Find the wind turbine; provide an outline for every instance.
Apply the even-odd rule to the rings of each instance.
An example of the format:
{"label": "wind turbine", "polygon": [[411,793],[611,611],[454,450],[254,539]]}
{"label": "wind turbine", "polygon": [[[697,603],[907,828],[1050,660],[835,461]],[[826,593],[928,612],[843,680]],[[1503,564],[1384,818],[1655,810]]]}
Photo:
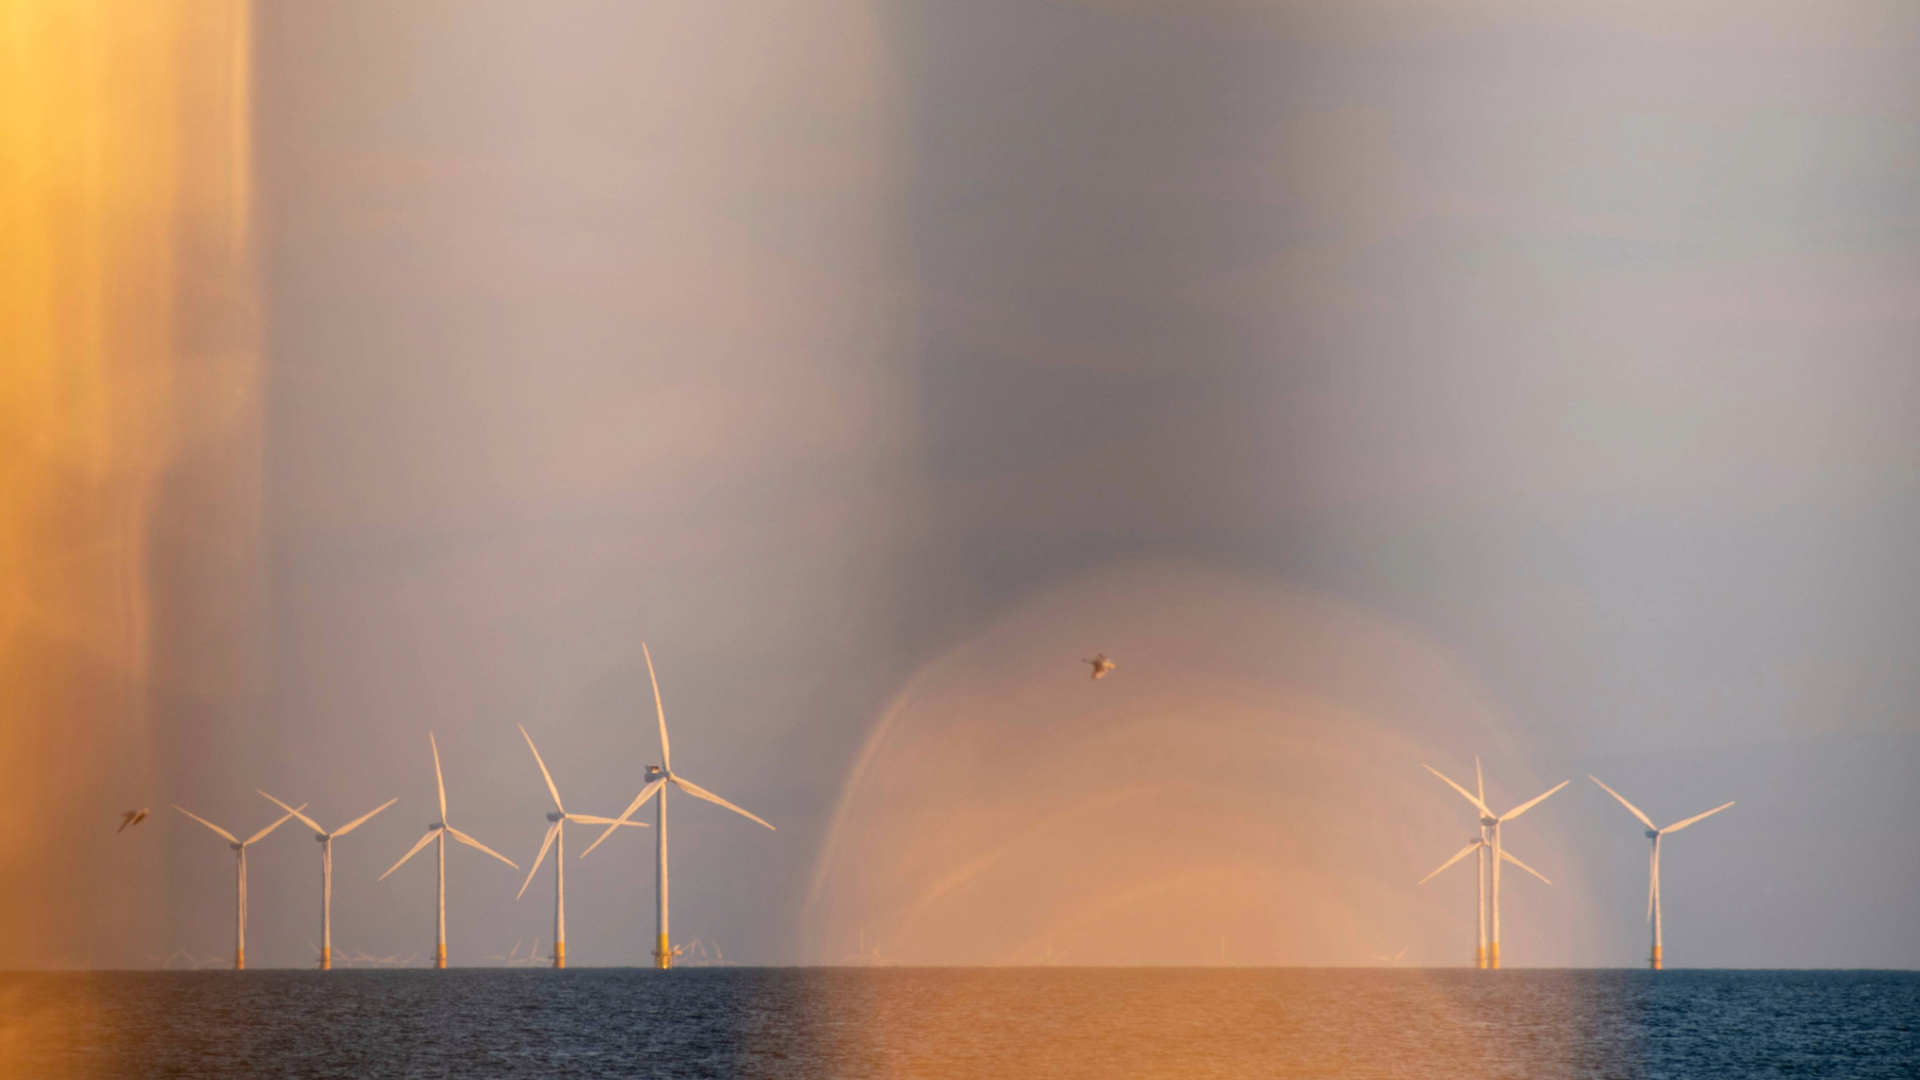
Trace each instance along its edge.
{"label": "wind turbine", "polygon": [[1611,788],[1590,774],[1589,778],[1615,798],[1646,826],[1645,835],[1651,842],[1648,912],[1652,937],[1649,964],[1651,970],[1660,970],[1663,965],[1662,927],[1660,901],[1660,844],[1662,836],[1678,831],[1734,805],[1732,801],[1705,812],[1680,821],[1663,829],[1656,826],[1648,816]]}
{"label": "wind turbine", "polygon": [[248,911],[246,873],[246,848],[272,832],[282,824],[293,817],[298,811],[288,813],[244,841],[239,840],[226,830],[174,804],[174,809],[202,824],[229,842],[237,858],[236,923],[236,947],[234,965],[235,970],[245,970],[245,934]]}
{"label": "wind turbine", "polygon": [[519,726],[540,769],[556,809],[546,815],[550,825],[542,845],[516,900],[526,891],[550,848],[556,846],[556,880],[555,933],[552,966],[557,969],[565,969],[564,864],[564,825],[569,821],[615,827],[622,825],[645,827],[645,823],[619,820],[600,816],[566,813],[554,782],[524,725]]}
{"label": "wind turbine", "polygon": [[654,954],[657,969],[671,969],[675,951],[669,941],[669,894],[666,784],[670,784],[695,797],[723,806],[772,830],[773,826],[762,819],[674,773],[671,768],[668,734],[657,681],[647,647],[643,641],[643,650],[656,703],[663,764],[646,768],[647,783],[622,815],[582,853],[582,858],[606,839],[650,798],[658,794],[657,817],[656,947]]}
{"label": "wind turbine", "polygon": [[308,816],[260,789],[256,792],[289,812],[314,831],[316,839],[321,845],[322,891],[322,939],[318,951],[319,969],[331,970],[330,898],[331,894],[331,844],[334,838],[344,835],[397,802],[397,798],[392,799],[373,810],[330,833]]}
{"label": "wind turbine", "polygon": [[443,777],[437,751],[437,743],[430,731],[430,742],[434,759],[440,819],[427,825],[427,834],[378,880],[383,880],[430,843],[438,840],[438,893],[435,968],[446,969],[445,854],[445,841],[448,834],[458,841],[490,855],[517,870],[517,864],[482,844],[475,839],[448,824]]}
{"label": "wind turbine", "polygon": [[[1444,869],[1476,848],[1480,851],[1484,888],[1482,904],[1484,958],[1477,954],[1476,965],[1497,970],[1500,966],[1500,925],[1499,900],[1501,861],[1512,862],[1545,881],[1544,877],[1503,850],[1499,826],[1518,817],[1565,786],[1570,781],[1564,781],[1545,792],[1503,814],[1496,814],[1489,809],[1484,799],[1484,787],[1476,757],[1476,778],[1482,794],[1476,795],[1430,766],[1422,766],[1459,793],[1480,811],[1481,838],[1463,849],[1439,869]],[[1490,906],[1485,900],[1490,896]]]}

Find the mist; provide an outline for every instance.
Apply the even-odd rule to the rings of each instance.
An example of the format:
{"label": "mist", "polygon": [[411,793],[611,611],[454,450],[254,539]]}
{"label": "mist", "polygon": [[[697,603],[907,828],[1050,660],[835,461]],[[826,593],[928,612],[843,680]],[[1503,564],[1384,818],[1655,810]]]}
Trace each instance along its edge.
{"label": "mist", "polygon": [[[1906,5],[981,2],[954,4],[333,4],[252,12],[247,284],[260,296],[258,395],[241,394],[185,481],[123,505],[140,522],[174,522],[178,556],[138,562],[157,661],[128,675],[150,731],[100,815],[135,797],[163,816],[139,832],[76,842],[74,879],[101,893],[105,866],[154,899],[144,923],[91,954],[99,967],[226,948],[232,934],[231,853],[167,802],[249,833],[276,816],[260,787],[333,825],[398,796],[401,802],[335,847],[335,949],[400,955],[432,949],[433,871],[419,860],[376,883],[436,814],[428,732],[439,742],[452,822],[526,867],[545,833],[546,789],[515,725],[533,735],[572,811],[617,814],[659,756],[641,641],[655,660],[678,771],[776,824],[776,833],[691,799],[674,804],[674,939],[717,941],[743,963],[838,962],[865,938],[915,963],[1363,963],[1405,945],[1408,963],[1465,963],[1473,941],[1466,871],[1414,885],[1465,841],[1471,809],[1418,766],[1462,776],[1481,755],[1503,802],[1574,781],[1518,824],[1510,843],[1555,884],[1507,878],[1510,965],[1628,965],[1644,954],[1645,840],[1590,772],[1666,823],[1733,799],[1737,807],[1674,840],[1663,868],[1670,962],[1688,966],[1915,966],[1920,942],[1904,902],[1920,885],[1911,766],[1920,759],[1920,586],[1906,564],[1919,528],[1920,18]],[[570,963],[643,964],[652,945],[652,837],[633,829],[568,867]],[[448,853],[450,962],[470,965],[551,931],[551,893],[475,851]],[[316,845],[291,827],[250,855],[250,961],[304,966],[318,922]],[[42,940],[0,943],[0,964],[37,966],[80,955],[82,925],[49,920]],[[1080,661],[1100,650],[1121,666],[1096,685]]]}

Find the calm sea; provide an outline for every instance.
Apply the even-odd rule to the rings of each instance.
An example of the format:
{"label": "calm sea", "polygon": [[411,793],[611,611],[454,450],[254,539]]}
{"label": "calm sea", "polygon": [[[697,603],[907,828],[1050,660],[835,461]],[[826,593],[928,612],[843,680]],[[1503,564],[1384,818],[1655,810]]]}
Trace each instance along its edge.
{"label": "calm sea", "polygon": [[1222,969],[732,969],[642,970],[271,971],[0,974],[0,1074],[9,1077],[450,1077],[454,1078],[657,1077],[1327,1077],[1704,1078],[1920,1076],[1920,972],[1547,971]]}

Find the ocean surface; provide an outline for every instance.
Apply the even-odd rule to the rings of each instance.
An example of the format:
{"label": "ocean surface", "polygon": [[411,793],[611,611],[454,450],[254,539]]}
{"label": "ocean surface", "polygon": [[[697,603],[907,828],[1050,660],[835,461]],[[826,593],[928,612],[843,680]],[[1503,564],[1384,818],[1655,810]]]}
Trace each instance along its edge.
{"label": "ocean surface", "polygon": [[1191,969],[720,969],[675,970],[535,969],[136,972],[0,974],[0,1077],[385,1077],[458,1078],[653,1077],[1102,1077],[1607,1078],[1920,1077],[1920,972]]}

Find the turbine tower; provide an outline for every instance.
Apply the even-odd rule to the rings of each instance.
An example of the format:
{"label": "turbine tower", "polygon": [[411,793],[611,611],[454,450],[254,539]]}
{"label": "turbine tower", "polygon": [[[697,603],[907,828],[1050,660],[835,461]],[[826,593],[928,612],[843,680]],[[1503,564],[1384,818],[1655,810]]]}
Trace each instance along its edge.
{"label": "turbine tower", "polygon": [[516,900],[526,891],[551,847],[556,847],[556,891],[553,967],[559,969],[565,968],[564,850],[564,825],[569,822],[615,826],[623,825],[645,828],[645,823],[619,820],[600,816],[566,813],[554,782],[524,725],[519,725],[545,781],[555,807],[546,817],[551,823],[542,845]]}
{"label": "turbine tower", "polygon": [[482,844],[470,836],[451,826],[447,821],[444,781],[437,753],[437,743],[430,731],[430,742],[434,759],[440,819],[427,825],[427,834],[378,880],[383,880],[431,842],[438,841],[438,888],[435,969],[446,969],[445,840],[450,835],[456,840],[483,852],[518,870],[517,864]]}
{"label": "turbine tower", "polygon": [[656,846],[656,947],[654,954],[657,969],[671,969],[674,951],[669,938],[669,890],[666,786],[670,784],[695,797],[723,806],[772,830],[771,824],[673,772],[671,768],[669,741],[659,689],[647,647],[643,641],[643,650],[655,699],[661,745],[662,765],[648,765],[646,784],[622,815],[582,853],[582,858],[606,839],[650,798],[658,794]]}
{"label": "turbine tower", "polygon": [[1617,800],[1647,827],[1644,835],[1651,841],[1648,913],[1651,929],[1650,970],[1660,970],[1663,966],[1663,948],[1660,897],[1660,854],[1661,838],[1735,805],[1732,801],[1700,814],[1682,820],[1663,829],[1656,826],[1648,816],[1603,782],[1590,774],[1589,778]]}
{"label": "turbine tower", "polygon": [[236,855],[237,863],[236,916],[236,947],[234,963],[235,970],[245,970],[245,934],[248,910],[246,871],[246,849],[272,832],[299,811],[288,813],[244,841],[239,840],[228,831],[175,804],[173,808],[205,826],[228,841]]}
{"label": "turbine tower", "polygon": [[[1570,781],[1564,781],[1545,792],[1503,814],[1496,814],[1489,809],[1483,795],[1476,795],[1430,766],[1422,766],[1453,788],[1480,811],[1481,840],[1475,843],[1485,845],[1481,849],[1486,894],[1490,899],[1489,909],[1484,915],[1486,930],[1486,949],[1484,963],[1477,960],[1478,966],[1494,969],[1500,968],[1500,909],[1499,905],[1501,861],[1510,861],[1539,876],[1539,874],[1505,853],[1502,845],[1500,825],[1518,817],[1565,786]],[[1471,844],[1454,857],[1459,858],[1477,845]],[[1476,773],[1478,778],[1479,767],[1476,759]]]}
{"label": "turbine tower", "polygon": [[331,970],[330,902],[331,892],[331,844],[334,838],[344,835],[394,804],[398,799],[392,799],[370,812],[330,833],[300,811],[260,789],[256,789],[259,794],[291,813],[315,832],[315,838],[321,845],[322,897],[322,936],[319,948],[319,969]]}

